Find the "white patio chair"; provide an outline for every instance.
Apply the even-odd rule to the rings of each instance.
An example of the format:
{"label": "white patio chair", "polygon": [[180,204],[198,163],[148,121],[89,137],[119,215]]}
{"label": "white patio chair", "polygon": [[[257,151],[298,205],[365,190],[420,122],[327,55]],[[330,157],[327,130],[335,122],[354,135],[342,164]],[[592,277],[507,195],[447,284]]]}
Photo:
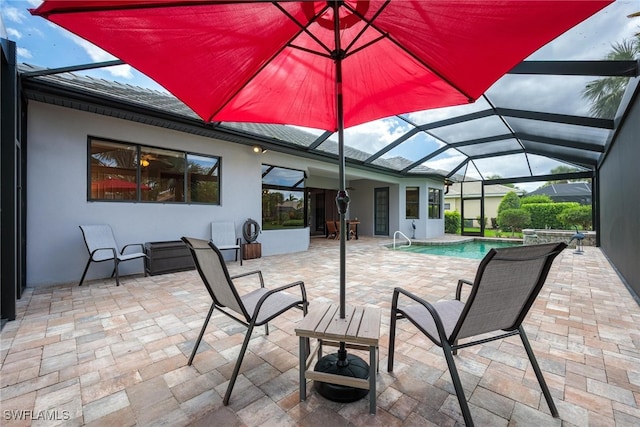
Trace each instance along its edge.
{"label": "white patio chair", "polygon": [[[80,281],[79,286],[83,286],[82,285],[91,262],[95,262],[114,261],[114,268],[111,277],[115,276],[117,286],[119,286],[119,264],[122,262],[140,258],[146,258],[144,251],[144,245],[140,243],[130,244],[125,245],[119,253],[118,247],[116,243],[112,229],[109,225],[81,225],[80,227],[89,254],[89,258]],[[140,246],[142,252],[136,252],[125,254],[125,250],[131,246]],[[147,276],[146,268],[143,263],[143,268],[145,276]]]}
{"label": "white patio chair", "polygon": [[235,261],[237,262],[239,256],[241,266],[243,261],[243,257],[241,251],[241,239],[236,236],[235,224],[232,222],[211,222],[211,241],[220,251],[231,250],[235,251]]}

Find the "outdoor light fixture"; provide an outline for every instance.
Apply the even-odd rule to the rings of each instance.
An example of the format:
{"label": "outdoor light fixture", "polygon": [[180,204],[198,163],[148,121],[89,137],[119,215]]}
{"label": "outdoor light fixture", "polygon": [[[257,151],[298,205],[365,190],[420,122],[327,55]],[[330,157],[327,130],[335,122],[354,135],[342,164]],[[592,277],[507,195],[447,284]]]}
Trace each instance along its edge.
{"label": "outdoor light fixture", "polygon": [[266,152],[267,150],[263,147],[258,145],[254,145],[253,147],[253,151],[254,153],[258,153],[262,154]]}
{"label": "outdoor light fixture", "polygon": [[445,187],[445,191],[444,194],[448,194],[450,187],[453,183],[454,182],[447,178],[445,178],[444,183]]}
{"label": "outdoor light fixture", "polygon": [[150,163],[149,162],[149,161],[145,159],[141,159],[143,160],[140,160],[140,165],[143,167],[148,167]]}

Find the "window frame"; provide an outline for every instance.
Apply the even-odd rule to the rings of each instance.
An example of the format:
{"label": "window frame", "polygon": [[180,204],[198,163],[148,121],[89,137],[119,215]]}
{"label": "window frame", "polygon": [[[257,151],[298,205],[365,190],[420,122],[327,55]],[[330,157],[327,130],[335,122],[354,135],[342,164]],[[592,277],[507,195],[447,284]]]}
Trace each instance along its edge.
{"label": "window frame", "polygon": [[[428,206],[427,204],[428,210],[428,219],[442,219],[443,215],[442,213],[443,199],[443,190],[439,188],[428,187]],[[437,206],[437,216],[432,215]],[[438,195],[436,202],[436,197],[432,196],[434,193]]]}
{"label": "window frame", "polygon": [[[420,186],[407,186],[405,189],[405,219],[420,219]],[[409,201],[409,191],[415,191],[415,200]],[[411,206],[415,211],[415,216],[411,215],[409,211]]]}
{"label": "window frame", "polygon": [[[96,136],[88,135],[87,140],[86,162],[87,160],[86,178],[87,190],[86,192],[87,202],[143,203],[160,204],[192,204],[217,206],[221,205],[221,183],[222,157],[214,155],[174,149],[118,140]],[[92,150],[93,143],[101,143],[117,145],[121,145],[124,147],[135,147],[135,153],[134,157],[135,165],[135,172],[136,194],[135,199],[122,199],[94,198],[92,195],[92,161],[93,157]],[[142,197],[142,190],[143,184],[141,152],[148,151],[159,150],[171,153],[176,153],[184,162],[182,169],[183,176],[182,181],[182,200],[144,200]],[[212,168],[216,171],[217,195],[217,200],[212,202],[202,201],[193,201],[191,191],[193,190],[190,184],[191,175],[188,160],[190,156],[194,156],[212,159],[214,165]]]}
{"label": "window frame", "polygon": [[[284,230],[301,229],[308,226],[307,216],[306,177],[306,172],[302,170],[293,168],[263,163],[261,165],[261,217],[263,230]],[[302,224],[299,226],[285,226],[280,224],[280,220],[277,220],[278,225],[274,227],[272,221],[265,220],[264,199],[265,194],[272,190],[278,192],[290,192],[301,193],[302,207]],[[277,184],[264,184],[264,178],[276,169],[279,169],[298,172],[301,174],[301,179],[294,183],[294,186],[281,185]]]}

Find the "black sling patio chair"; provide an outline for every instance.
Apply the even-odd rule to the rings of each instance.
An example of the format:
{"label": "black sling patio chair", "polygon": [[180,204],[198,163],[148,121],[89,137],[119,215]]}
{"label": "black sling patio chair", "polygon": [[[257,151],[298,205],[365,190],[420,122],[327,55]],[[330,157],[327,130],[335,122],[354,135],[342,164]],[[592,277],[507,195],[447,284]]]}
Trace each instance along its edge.
{"label": "black sling patio chair", "polygon": [[[89,253],[89,257],[78,286],[82,286],[89,267],[92,262],[114,261],[114,268],[111,277],[115,276],[117,286],[119,286],[119,264],[126,261],[148,257],[144,252],[144,245],[140,243],[126,244],[119,252],[112,229],[109,225],[82,225],[80,226],[86,247]],[[130,252],[125,254],[126,249],[132,246],[140,246],[140,252]],[[143,265],[144,275],[147,276],[147,270]]]}
{"label": "black sling patio chair", "polygon": [[[390,326],[388,372],[393,371],[396,321],[400,319],[407,319],[443,350],[466,426],[473,426],[473,422],[453,357],[459,349],[519,334],[552,415],[557,418],[559,415],[522,325],[524,319],[544,284],[554,259],[567,245],[563,243],[546,244],[495,249],[491,249],[479,265],[474,282],[463,280],[458,281],[455,299],[431,303],[401,288],[395,288],[393,293]],[[499,331],[499,333],[459,344],[459,340]],[[461,301],[463,284],[471,286],[466,302]]]}
{"label": "black sling patio chair", "polygon": [[[265,324],[265,333],[269,335],[268,322],[292,308],[299,308],[306,316],[308,304],[305,286],[301,280],[270,290],[264,287],[264,281],[261,271],[257,270],[233,276],[229,275],[223,256],[218,248],[211,242],[204,240],[186,237],[182,237],[182,241],[186,244],[192,254],[195,265],[212,299],[212,303],[187,364],[191,365],[208,324],[215,308],[248,328],[222,403],[227,406],[254,328]],[[255,274],[259,278],[260,284],[259,288],[244,295],[239,294],[233,282],[234,279]],[[285,290],[299,290],[299,297]]]}

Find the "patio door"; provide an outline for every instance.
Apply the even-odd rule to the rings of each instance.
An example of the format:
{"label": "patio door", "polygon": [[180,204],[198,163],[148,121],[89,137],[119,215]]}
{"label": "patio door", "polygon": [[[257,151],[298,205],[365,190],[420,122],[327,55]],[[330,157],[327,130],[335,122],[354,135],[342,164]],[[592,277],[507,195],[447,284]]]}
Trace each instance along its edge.
{"label": "patio door", "polygon": [[375,206],[374,219],[374,235],[378,235],[389,236],[389,190],[388,186],[383,188],[374,188],[374,202]]}
{"label": "patio door", "polygon": [[339,215],[335,201],[337,194],[336,190],[307,187],[308,218],[307,223],[310,229],[311,236],[326,236],[326,221],[339,221]]}
{"label": "patio door", "polygon": [[461,235],[472,236],[484,236],[485,223],[484,204],[484,185],[480,182],[473,182],[471,183],[461,183]]}

